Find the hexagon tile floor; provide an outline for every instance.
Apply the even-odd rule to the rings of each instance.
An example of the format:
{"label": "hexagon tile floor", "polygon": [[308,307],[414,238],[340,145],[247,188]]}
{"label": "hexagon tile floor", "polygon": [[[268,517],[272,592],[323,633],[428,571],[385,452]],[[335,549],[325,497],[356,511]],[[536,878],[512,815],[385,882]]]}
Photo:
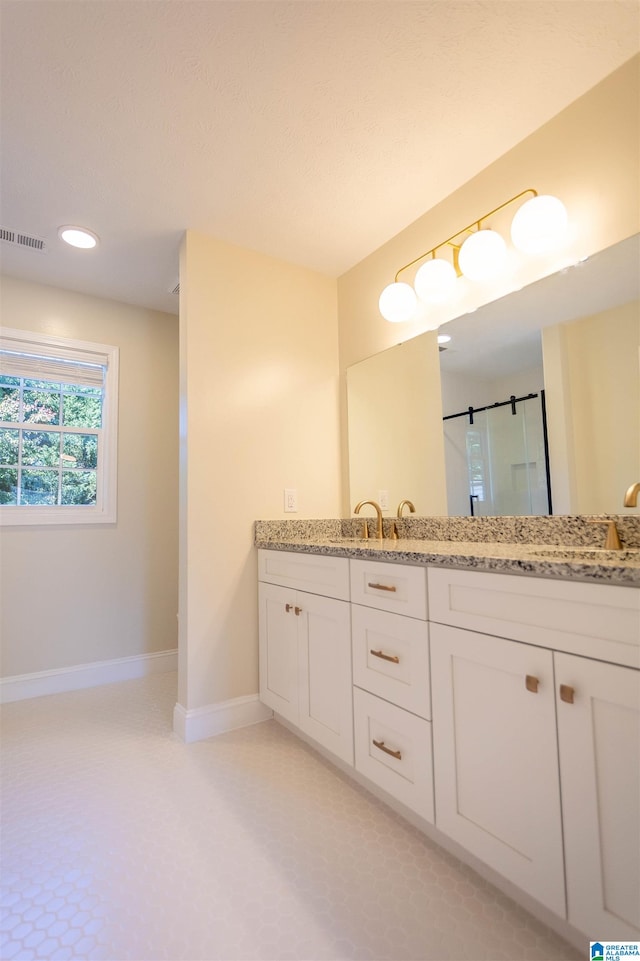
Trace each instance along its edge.
{"label": "hexagon tile floor", "polygon": [[345,777],[273,720],[191,745],[182,744],[170,729],[176,686],[175,674],[165,675],[10,704],[3,708],[2,907],[2,959],[161,961],[373,959],[442,961],[446,959],[572,961],[583,956]]}

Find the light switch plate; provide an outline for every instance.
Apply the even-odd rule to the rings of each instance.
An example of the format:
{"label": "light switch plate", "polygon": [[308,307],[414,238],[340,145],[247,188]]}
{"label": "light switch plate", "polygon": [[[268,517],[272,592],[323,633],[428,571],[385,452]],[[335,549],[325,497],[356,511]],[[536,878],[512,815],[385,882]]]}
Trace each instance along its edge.
{"label": "light switch plate", "polygon": [[389,507],[389,497],[388,490],[379,490],[379,505],[382,510],[387,510]]}
{"label": "light switch plate", "polygon": [[297,512],[298,509],[297,504],[297,489],[284,489],[284,512]]}

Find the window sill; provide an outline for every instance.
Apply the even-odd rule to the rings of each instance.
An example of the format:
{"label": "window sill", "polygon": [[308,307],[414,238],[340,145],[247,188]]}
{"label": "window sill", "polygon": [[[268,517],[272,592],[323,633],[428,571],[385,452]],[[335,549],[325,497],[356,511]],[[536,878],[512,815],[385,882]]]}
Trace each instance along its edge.
{"label": "window sill", "polygon": [[107,511],[94,507],[16,507],[4,505],[0,509],[0,527],[19,526],[45,526],[90,525],[106,523],[113,524],[117,521],[116,510]]}

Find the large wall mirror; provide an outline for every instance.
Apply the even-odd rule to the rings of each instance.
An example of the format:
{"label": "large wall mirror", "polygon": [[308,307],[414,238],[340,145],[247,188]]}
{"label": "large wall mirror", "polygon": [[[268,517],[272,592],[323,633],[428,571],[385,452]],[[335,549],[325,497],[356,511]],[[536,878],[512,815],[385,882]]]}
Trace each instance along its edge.
{"label": "large wall mirror", "polygon": [[402,498],[411,498],[419,514],[479,515],[623,513],[622,498],[627,487],[640,478],[640,235],[636,235],[582,262],[443,325],[438,332],[452,339],[440,347],[431,331],[350,367],[347,371],[350,501],[387,496],[391,511]]}

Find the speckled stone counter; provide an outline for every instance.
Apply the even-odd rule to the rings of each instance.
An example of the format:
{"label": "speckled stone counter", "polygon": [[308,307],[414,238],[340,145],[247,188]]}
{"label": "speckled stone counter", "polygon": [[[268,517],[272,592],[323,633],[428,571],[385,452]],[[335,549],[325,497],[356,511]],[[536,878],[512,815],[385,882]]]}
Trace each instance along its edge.
{"label": "speckled stone counter", "polygon": [[[364,518],[341,520],[256,521],[255,544],[261,548],[381,560],[409,564],[429,565],[534,576],[599,582],[625,586],[640,586],[640,516],[613,518],[607,515],[594,518],[575,517],[443,518],[405,518],[396,521],[399,539],[362,539]],[[605,528],[592,521],[616,519],[623,550],[611,551],[601,549]],[[390,533],[393,519],[385,518],[385,533]]]}

